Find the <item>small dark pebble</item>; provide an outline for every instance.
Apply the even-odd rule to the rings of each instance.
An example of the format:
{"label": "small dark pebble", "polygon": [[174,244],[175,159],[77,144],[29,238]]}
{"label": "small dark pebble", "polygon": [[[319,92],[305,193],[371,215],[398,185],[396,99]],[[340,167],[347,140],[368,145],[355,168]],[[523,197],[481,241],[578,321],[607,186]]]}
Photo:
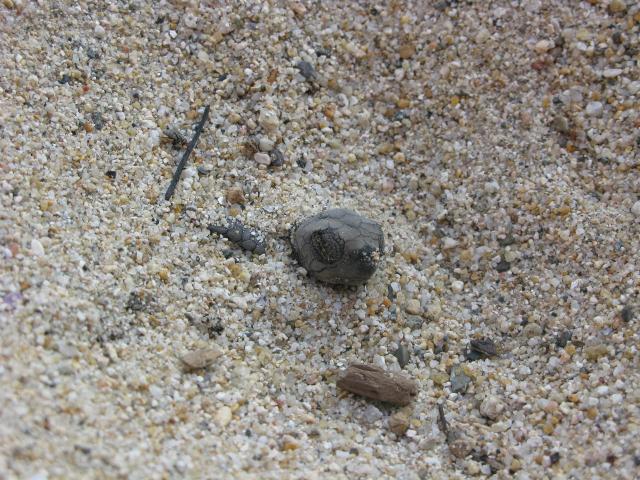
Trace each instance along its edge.
{"label": "small dark pebble", "polygon": [[71,81],[71,77],[67,74],[66,73],[62,75],[62,77],[57,81],[61,84],[65,84],[70,82]]}
{"label": "small dark pebble", "polygon": [[229,75],[225,73],[218,76],[217,80],[220,82],[225,81],[228,76]]}
{"label": "small dark pebble", "polygon": [[305,168],[306,164],[307,163],[305,158],[301,157],[296,160],[296,164],[301,168]]}
{"label": "small dark pebble", "polygon": [[497,348],[493,340],[489,339],[480,339],[478,340],[472,340],[469,345],[466,352],[466,357],[468,361],[473,361],[481,359],[489,358],[497,355]]}
{"label": "small dark pebble", "polygon": [[146,306],[139,294],[136,292],[131,292],[125,306],[127,310],[135,312],[142,311],[144,310]]}
{"label": "small dark pebble", "polygon": [[553,452],[550,456],[550,464],[553,465],[557,463],[560,459],[560,453],[558,452]]}
{"label": "small dark pebble", "polygon": [[405,323],[407,327],[409,327],[412,331],[421,329],[424,322],[424,318],[418,315],[407,315],[405,319]]}
{"label": "small dark pebble", "polygon": [[439,1],[434,4],[433,5],[434,8],[441,11],[446,9],[449,5],[449,1],[441,0],[443,1]]}
{"label": "small dark pebble", "polygon": [[561,348],[564,348],[571,339],[572,337],[572,331],[568,330],[565,330],[558,335],[556,339],[556,345]]}
{"label": "small dark pebble", "polygon": [[285,162],[285,158],[282,152],[278,149],[274,149],[270,152],[271,162],[271,166],[282,166]]}
{"label": "small dark pebble", "polygon": [[207,331],[209,338],[214,338],[218,336],[224,331],[224,327],[220,321],[217,321],[217,322],[213,324],[208,326]]}
{"label": "small dark pebble", "polygon": [[118,173],[114,170],[109,170],[105,172],[105,174],[106,176],[112,179],[115,179],[117,174]]}
{"label": "small dark pebble", "polygon": [[436,354],[440,354],[448,351],[448,338],[449,337],[445,336],[435,344],[434,349],[434,353]]}
{"label": "small dark pebble", "polygon": [[92,48],[88,48],[87,51],[87,57],[91,59],[99,59],[100,57],[100,55],[98,51]]}
{"label": "small dark pebble", "polygon": [[165,20],[165,16],[159,16],[155,21],[156,24],[162,24]]}
{"label": "small dark pebble", "polygon": [[462,365],[455,365],[451,370],[450,379],[451,391],[455,393],[461,393],[463,394],[467,391],[468,387],[471,382],[471,378],[467,376]]}
{"label": "small dark pebble", "polygon": [[93,112],[91,115],[92,122],[93,122],[96,129],[100,130],[104,127],[105,123],[103,118],[100,112]]}
{"label": "small dark pebble", "polygon": [[321,48],[319,48],[315,50],[315,52],[318,57],[323,56],[327,57],[328,59],[331,55],[331,51],[327,49]]}
{"label": "small dark pebble", "polygon": [[296,68],[300,71],[301,75],[308,81],[314,79],[316,75],[315,71],[312,65],[308,62],[304,61],[301,61],[296,64]]}
{"label": "small dark pebble", "polygon": [[629,322],[633,319],[634,315],[634,311],[632,306],[628,305],[622,309],[621,313],[621,317],[624,322]]}
{"label": "small dark pebble", "polygon": [[410,353],[406,346],[404,345],[400,345],[399,348],[392,354],[396,357],[401,368],[403,368],[409,363],[410,359]]}
{"label": "small dark pebble", "polygon": [[210,174],[211,172],[211,170],[206,168],[207,167],[199,166],[197,169],[198,174],[202,176],[206,176]]}
{"label": "small dark pebble", "polygon": [[619,32],[614,32],[611,38],[614,44],[619,45],[623,43],[623,38],[621,33]]}
{"label": "small dark pebble", "polygon": [[234,253],[234,251],[230,249],[224,249],[223,251],[222,249],[222,254],[225,258],[226,259],[233,257]]}
{"label": "small dark pebble", "polygon": [[510,270],[511,268],[511,263],[506,261],[503,257],[498,264],[497,263],[496,268],[497,272],[502,273]]}

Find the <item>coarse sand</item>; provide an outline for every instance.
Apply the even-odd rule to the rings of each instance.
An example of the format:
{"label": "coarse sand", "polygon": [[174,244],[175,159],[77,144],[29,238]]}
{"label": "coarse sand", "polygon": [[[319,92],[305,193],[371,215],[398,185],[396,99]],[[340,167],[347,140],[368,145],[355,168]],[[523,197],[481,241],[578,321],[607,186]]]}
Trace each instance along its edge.
{"label": "coarse sand", "polygon": [[[640,4],[627,0],[426,1],[123,1],[1,0],[0,21],[0,479],[462,479],[635,479],[640,475],[640,375],[639,371],[640,253]],[[314,281],[292,258],[288,235],[296,221],[329,208],[349,208],[383,225],[386,255],[366,286],[336,288]],[[413,378],[419,391],[409,406],[397,407],[359,397],[335,387],[345,367],[361,362]],[[246,252],[206,228],[232,217],[266,238],[266,253]],[[211,113],[171,200],[164,199],[173,172],[206,106]]]}

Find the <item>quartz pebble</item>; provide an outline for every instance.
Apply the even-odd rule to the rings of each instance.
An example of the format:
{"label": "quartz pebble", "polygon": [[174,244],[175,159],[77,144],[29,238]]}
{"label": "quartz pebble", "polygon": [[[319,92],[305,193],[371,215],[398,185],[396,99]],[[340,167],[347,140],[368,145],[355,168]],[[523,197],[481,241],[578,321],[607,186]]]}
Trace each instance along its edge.
{"label": "quartz pebble", "polygon": [[263,165],[267,165],[267,166],[271,164],[271,157],[266,153],[259,152],[254,154],[254,159],[258,164]]}
{"label": "quartz pebble", "polygon": [[587,106],[585,110],[586,114],[590,116],[600,116],[603,112],[603,104],[600,102],[590,102]]}
{"label": "quartz pebble", "polygon": [[224,428],[231,422],[232,418],[232,413],[231,409],[227,406],[222,406],[215,414],[214,419],[216,423],[220,428]]}
{"label": "quartz pebble", "polygon": [[481,402],[480,407],[480,414],[492,420],[496,420],[503,412],[505,407],[503,403],[500,399],[493,395],[489,395]]}
{"label": "quartz pebble", "polygon": [[419,300],[415,299],[410,299],[407,303],[405,308],[406,312],[412,315],[417,315],[421,313],[422,309]]}
{"label": "quartz pebble", "polygon": [[31,251],[34,256],[41,256],[45,255],[45,251],[43,246],[41,242],[37,239],[33,239],[31,242]]}
{"label": "quartz pebble", "polygon": [[[464,2],[456,1],[93,2],[4,0],[0,5],[2,95],[0,149],[0,406],[0,469],[7,478],[198,478],[202,477],[363,478],[637,478],[636,455],[640,375],[638,358],[640,216],[639,149],[638,2],[629,0]],[[346,285],[321,281],[326,266],[295,260],[289,238],[300,222],[337,205],[378,223],[385,237],[371,257],[362,249],[369,277]],[[162,198],[206,104],[211,114],[170,201]],[[346,368],[357,360],[382,371],[377,383],[352,384],[356,395],[337,386]],[[347,249],[327,231],[311,242],[324,260],[333,260]],[[224,353],[192,370],[179,357],[216,344]],[[389,393],[388,378],[403,374],[411,380],[393,400],[409,403],[410,409],[380,402]],[[441,405],[447,432],[437,428]]]}

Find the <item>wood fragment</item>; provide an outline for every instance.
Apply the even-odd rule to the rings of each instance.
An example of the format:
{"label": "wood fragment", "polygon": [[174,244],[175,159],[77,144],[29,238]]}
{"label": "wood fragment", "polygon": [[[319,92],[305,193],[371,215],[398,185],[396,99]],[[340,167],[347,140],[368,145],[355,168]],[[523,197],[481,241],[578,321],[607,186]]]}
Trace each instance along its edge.
{"label": "wood fragment", "polygon": [[359,364],[352,364],[346,370],[342,376],[337,382],[337,387],[368,398],[402,406],[409,404],[418,391],[415,381],[403,375],[386,372],[382,369],[373,365]]}
{"label": "wood fragment", "polygon": [[222,355],[222,351],[218,348],[203,348],[188,353],[182,356],[181,360],[187,370],[194,370],[206,368],[213,363],[216,359]]}
{"label": "wood fragment", "polygon": [[202,131],[209,114],[210,107],[207,105],[205,108],[200,121],[197,126],[193,137],[188,146],[175,171],[170,184],[165,194],[165,200],[169,200],[173,194],[180,178],[181,174],[185,167],[186,163],[196,144]]}

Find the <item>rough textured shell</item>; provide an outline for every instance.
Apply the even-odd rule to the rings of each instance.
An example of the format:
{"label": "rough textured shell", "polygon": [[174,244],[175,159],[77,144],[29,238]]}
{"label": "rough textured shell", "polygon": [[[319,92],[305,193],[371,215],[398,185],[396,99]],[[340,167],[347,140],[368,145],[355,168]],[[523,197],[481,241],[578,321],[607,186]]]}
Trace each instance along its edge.
{"label": "rough textured shell", "polygon": [[379,224],[352,211],[344,209],[331,209],[306,219],[294,228],[291,237],[292,248],[299,262],[308,272],[319,280],[334,284],[357,285],[366,282],[375,271],[384,250],[384,235]]}

